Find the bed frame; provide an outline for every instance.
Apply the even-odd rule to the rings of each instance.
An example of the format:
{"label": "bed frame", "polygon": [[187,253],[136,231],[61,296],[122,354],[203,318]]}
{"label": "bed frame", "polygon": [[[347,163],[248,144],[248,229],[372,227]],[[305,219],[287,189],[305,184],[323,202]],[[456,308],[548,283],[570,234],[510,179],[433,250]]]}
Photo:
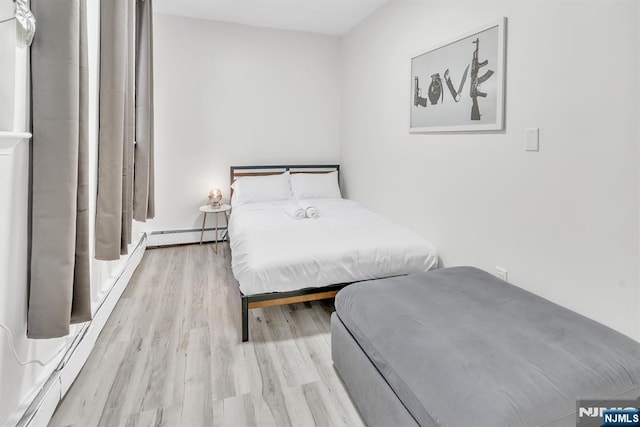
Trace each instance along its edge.
{"label": "bed frame", "polygon": [[[306,288],[298,290],[286,292],[277,292],[248,295],[244,295],[241,291],[242,317],[242,342],[248,341],[249,337],[249,310],[253,308],[257,308],[290,304],[332,298],[336,295],[338,291],[350,283],[338,284],[315,288]],[[288,171],[292,174],[299,173],[327,173],[337,171],[339,180],[340,165],[262,165],[258,166],[230,166],[230,185],[238,178],[249,176],[263,176],[279,174]],[[233,194],[233,188],[230,193]]]}

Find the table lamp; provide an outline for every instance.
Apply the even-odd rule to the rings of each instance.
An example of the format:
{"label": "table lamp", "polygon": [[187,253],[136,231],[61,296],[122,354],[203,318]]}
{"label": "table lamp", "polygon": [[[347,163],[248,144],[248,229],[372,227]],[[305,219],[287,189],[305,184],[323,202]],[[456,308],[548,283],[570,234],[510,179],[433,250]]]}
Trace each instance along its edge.
{"label": "table lamp", "polygon": [[220,207],[220,202],[222,198],[222,193],[220,189],[216,188],[212,188],[209,192],[208,199],[209,197],[210,203],[212,208],[216,209]]}

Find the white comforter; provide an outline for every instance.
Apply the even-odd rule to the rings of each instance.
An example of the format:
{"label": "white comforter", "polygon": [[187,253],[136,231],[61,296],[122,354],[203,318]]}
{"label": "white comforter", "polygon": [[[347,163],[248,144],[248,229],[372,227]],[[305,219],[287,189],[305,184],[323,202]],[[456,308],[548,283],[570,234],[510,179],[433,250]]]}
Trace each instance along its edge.
{"label": "white comforter", "polygon": [[296,290],[405,274],[428,270],[437,266],[437,252],[431,244],[416,234],[362,207],[355,202],[343,199],[316,199],[309,202],[319,210],[320,218],[312,219],[294,220],[285,213],[286,202],[255,203],[234,207],[230,218],[229,233],[232,256],[232,270],[240,285],[240,289],[245,295]]}

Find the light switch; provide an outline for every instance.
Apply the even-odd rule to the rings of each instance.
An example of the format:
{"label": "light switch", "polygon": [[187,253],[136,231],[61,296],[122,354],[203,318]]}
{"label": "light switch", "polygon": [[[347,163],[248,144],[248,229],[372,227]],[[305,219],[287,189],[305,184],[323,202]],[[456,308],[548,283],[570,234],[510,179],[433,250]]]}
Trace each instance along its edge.
{"label": "light switch", "polygon": [[539,151],[539,128],[529,128],[525,130],[526,134],[526,145],[525,147],[526,151],[535,151],[535,152]]}

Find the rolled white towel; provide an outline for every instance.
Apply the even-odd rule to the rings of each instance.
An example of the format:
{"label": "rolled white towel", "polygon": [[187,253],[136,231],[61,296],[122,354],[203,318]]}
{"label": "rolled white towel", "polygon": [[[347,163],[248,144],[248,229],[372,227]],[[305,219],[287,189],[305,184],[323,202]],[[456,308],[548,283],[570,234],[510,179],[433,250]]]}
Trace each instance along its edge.
{"label": "rolled white towel", "polygon": [[305,217],[305,211],[299,204],[295,203],[288,203],[285,209],[285,213],[293,219],[298,220],[304,219]]}
{"label": "rolled white towel", "polygon": [[318,219],[320,216],[318,209],[309,203],[305,201],[300,201],[299,204],[302,208],[304,211],[305,216],[308,218],[314,219]]}

